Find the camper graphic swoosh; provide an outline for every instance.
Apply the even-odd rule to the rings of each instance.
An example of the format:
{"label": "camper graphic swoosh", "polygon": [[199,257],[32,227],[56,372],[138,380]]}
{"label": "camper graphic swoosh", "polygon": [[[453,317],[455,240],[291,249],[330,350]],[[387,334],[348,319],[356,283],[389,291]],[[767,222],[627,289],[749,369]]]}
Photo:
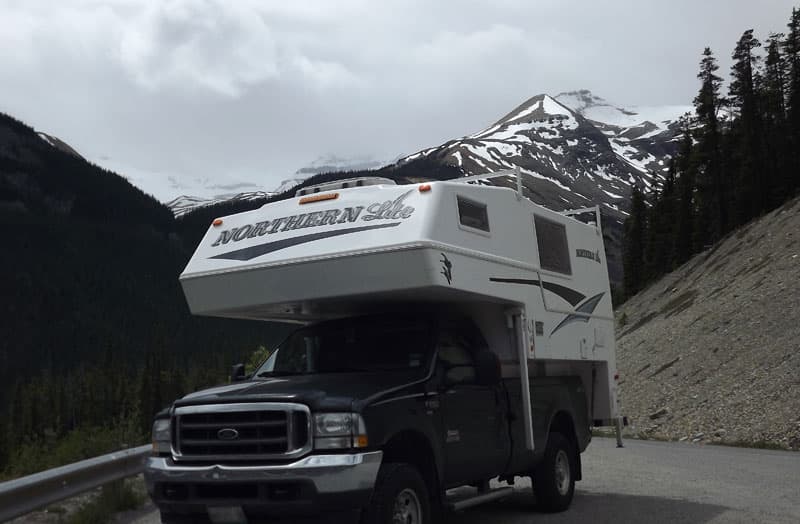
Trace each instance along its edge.
{"label": "camper graphic swoosh", "polygon": [[[574,310],[577,312],[587,314],[592,314],[601,300],[605,293],[601,293],[588,299]],[[570,314],[556,326],[556,328],[551,332],[550,337],[563,327],[575,322],[588,322],[589,318],[588,317]]]}
{"label": "camper graphic swoosh", "polygon": [[[544,289],[552,292],[562,298],[574,307],[586,298],[583,294],[570,288],[550,282],[542,281],[541,286]],[[539,280],[512,278],[489,277],[491,282],[506,283],[520,284],[536,286],[540,286]]]}
{"label": "camper graphic swoosh", "polygon": [[339,236],[371,230],[395,227],[401,224],[401,222],[394,222],[394,223],[370,225],[309,234],[257,245],[224,253],[210,257],[210,259],[220,259],[244,261],[248,261],[263,255],[291,247],[327,238]]}

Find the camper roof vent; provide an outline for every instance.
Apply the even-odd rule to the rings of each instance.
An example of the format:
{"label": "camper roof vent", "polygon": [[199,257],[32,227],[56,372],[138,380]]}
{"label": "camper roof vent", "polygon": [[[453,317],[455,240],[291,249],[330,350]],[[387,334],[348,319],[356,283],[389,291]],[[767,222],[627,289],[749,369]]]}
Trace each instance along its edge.
{"label": "camper roof vent", "polygon": [[296,197],[321,192],[357,187],[377,185],[396,185],[395,181],[382,177],[359,177],[328,182],[306,187],[298,190],[295,195]]}

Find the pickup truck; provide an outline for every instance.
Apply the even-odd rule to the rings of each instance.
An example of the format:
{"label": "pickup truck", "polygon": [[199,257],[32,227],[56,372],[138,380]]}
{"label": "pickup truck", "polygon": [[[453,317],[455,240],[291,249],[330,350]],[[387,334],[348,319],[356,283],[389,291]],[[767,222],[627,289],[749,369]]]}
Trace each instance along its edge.
{"label": "pickup truck", "polygon": [[437,522],[444,511],[461,509],[509,495],[511,488],[490,489],[490,479],[513,484],[516,477],[531,477],[537,505],[545,511],[562,511],[572,503],[575,481],[581,480],[581,455],[591,438],[585,388],[579,376],[544,376],[534,365],[529,372],[534,448],[529,450],[524,436],[520,379],[508,362],[501,362],[469,315],[423,312],[341,318],[308,325],[292,333],[257,370],[245,377],[243,365],[236,365],[230,384],[186,395],[156,417],[153,429],[153,455],[147,460],[145,478],[149,494],[160,510],[162,522],[251,522],[324,517],[343,523],[347,518],[366,524]]}

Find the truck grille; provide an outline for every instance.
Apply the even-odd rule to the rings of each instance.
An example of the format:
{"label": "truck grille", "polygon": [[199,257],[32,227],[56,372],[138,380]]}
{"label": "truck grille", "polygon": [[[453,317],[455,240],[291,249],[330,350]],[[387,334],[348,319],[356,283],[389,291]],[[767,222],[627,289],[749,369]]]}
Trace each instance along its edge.
{"label": "truck grille", "polygon": [[291,459],[310,451],[312,443],[310,438],[311,422],[309,410],[305,405],[288,403],[248,403],[244,404],[224,404],[178,407],[175,411],[175,428],[173,436],[173,458],[186,461]]}

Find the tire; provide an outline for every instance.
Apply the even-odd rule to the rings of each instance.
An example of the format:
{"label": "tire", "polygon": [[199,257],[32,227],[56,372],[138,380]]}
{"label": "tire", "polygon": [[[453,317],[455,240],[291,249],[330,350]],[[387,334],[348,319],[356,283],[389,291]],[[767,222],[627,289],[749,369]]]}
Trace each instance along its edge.
{"label": "tire", "polygon": [[560,512],[566,510],[570,505],[574,495],[575,480],[577,472],[576,450],[570,441],[560,433],[555,432],[549,434],[543,460],[536,468],[532,477],[533,483],[533,490],[536,497],[538,507],[546,512]]}
{"label": "tire", "polygon": [[[392,524],[399,521],[410,524],[430,524],[430,503],[428,489],[422,477],[416,468],[404,463],[389,463],[381,466],[378,475],[369,507],[364,510],[361,520],[362,524]],[[395,516],[398,512],[404,515],[396,520]]]}

